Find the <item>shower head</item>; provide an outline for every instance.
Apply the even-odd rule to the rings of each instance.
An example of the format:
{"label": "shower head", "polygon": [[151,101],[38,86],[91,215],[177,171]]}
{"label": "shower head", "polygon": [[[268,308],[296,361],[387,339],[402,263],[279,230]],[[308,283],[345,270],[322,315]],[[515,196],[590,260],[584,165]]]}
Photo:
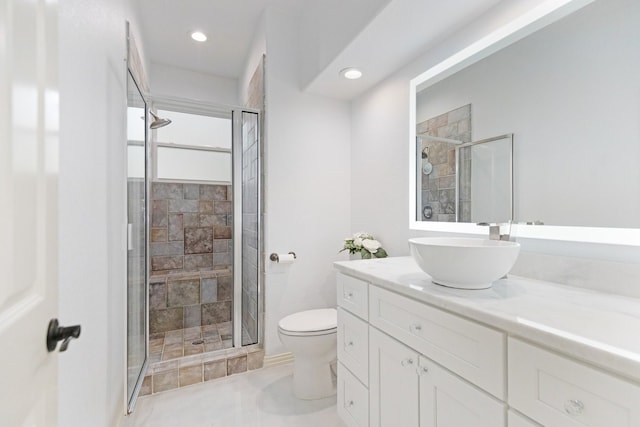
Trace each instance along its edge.
{"label": "shower head", "polygon": [[157,129],[165,126],[171,123],[171,119],[161,118],[151,111],[149,111],[154,120],[151,122],[150,127],[152,129]]}

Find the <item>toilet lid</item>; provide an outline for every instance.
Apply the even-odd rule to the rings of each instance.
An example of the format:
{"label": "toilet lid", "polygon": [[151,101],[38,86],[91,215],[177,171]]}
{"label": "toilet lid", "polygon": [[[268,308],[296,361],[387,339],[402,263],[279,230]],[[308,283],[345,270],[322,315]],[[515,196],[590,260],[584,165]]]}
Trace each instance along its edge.
{"label": "toilet lid", "polygon": [[337,311],[333,308],[328,309],[319,309],[304,311],[292,314],[281,319],[279,323],[279,327],[284,330],[294,332],[310,332],[327,330],[337,328]]}

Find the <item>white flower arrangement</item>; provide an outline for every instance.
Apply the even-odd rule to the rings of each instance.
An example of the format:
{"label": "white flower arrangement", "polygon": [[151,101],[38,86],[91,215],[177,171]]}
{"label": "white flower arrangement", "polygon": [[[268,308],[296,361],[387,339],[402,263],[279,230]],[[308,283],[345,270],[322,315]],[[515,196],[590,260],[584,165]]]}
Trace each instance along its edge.
{"label": "white flower arrangement", "polygon": [[347,251],[351,254],[359,253],[363,259],[379,258],[383,258],[388,256],[387,252],[381,247],[381,243],[373,238],[374,237],[365,232],[359,232],[350,237],[344,239],[344,248],[339,252]]}

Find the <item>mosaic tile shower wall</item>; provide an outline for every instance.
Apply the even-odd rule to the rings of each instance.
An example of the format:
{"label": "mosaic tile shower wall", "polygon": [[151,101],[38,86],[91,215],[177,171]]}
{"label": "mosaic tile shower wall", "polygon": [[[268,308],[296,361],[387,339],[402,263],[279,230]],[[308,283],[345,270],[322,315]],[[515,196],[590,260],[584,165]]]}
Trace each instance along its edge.
{"label": "mosaic tile shower wall", "polygon": [[[422,187],[421,189],[422,209],[423,215],[421,221],[456,222],[456,173],[455,144],[435,141],[424,138],[422,142],[422,149],[428,148],[428,161],[433,165],[430,173],[423,173],[420,169]],[[432,136],[456,140],[466,143],[471,141],[471,103],[464,106],[432,118],[417,124],[416,130],[418,134],[426,133]],[[460,207],[459,220],[467,223],[470,219],[470,159],[461,159],[461,161],[468,161],[468,165],[461,164],[463,173],[460,180]]]}
{"label": "mosaic tile shower wall", "polygon": [[233,287],[232,270],[232,198],[231,186],[202,184],[152,183],[151,239],[150,248],[151,264],[149,316],[151,334],[192,327],[222,323],[231,321]]}

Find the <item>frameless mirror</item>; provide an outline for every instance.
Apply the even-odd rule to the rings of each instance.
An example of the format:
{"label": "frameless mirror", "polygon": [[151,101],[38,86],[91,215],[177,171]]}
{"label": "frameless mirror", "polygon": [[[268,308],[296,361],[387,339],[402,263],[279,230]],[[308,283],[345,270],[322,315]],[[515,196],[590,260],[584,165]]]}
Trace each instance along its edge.
{"label": "frameless mirror", "polygon": [[[640,169],[636,166],[640,155],[640,78],[640,51],[636,43],[640,38],[640,2],[632,0],[615,0],[596,2],[575,0],[550,11],[544,16],[526,16],[510,29],[495,33],[419,76],[411,82],[411,154],[412,176],[411,227],[415,229],[444,229],[425,218],[422,209],[423,189],[418,179],[422,146],[416,149],[416,139],[424,129],[421,124],[448,111],[449,115],[463,106],[469,106],[469,123],[459,121],[459,114],[439,136],[465,141],[478,140],[512,132],[516,141],[513,152],[513,220],[519,223],[529,222],[544,223],[531,237],[539,237],[549,230],[563,230],[574,235],[600,234],[592,240],[616,240],[625,234],[621,229],[628,229],[638,245],[640,222]],[[463,222],[492,221],[500,217],[485,219],[467,213],[468,209],[462,203],[453,215]],[[457,192],[465,191],[458,181]]]}

